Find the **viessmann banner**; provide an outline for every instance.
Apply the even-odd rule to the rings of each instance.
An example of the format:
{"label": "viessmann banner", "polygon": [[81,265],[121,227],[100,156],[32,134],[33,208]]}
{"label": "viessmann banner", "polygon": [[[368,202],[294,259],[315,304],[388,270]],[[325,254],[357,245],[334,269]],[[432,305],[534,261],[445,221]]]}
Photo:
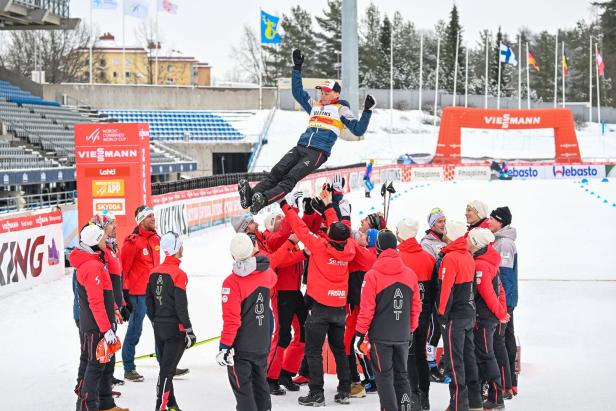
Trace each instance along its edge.
{"label": "viessmann banner", "polygon": [[145,123],[100,123],[96,124],[75,124],[75,152],[79,225],[84,225],[92,215],[105,209],[117,216],[117,238],[121,243],[135,226],[134,211],[139,205],[145,204],[151,206],[150,156],[149,143],[149,125]]}

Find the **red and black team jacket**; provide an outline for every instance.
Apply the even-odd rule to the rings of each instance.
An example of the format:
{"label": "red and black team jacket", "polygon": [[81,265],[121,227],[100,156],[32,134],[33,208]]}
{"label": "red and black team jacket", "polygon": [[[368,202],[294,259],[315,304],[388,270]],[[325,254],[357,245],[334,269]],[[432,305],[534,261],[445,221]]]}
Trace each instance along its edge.
{"label": "red and black team jacket", "polygon": [[477,317],[483,319],[501,320],[505,318],[507,314],[507,310],[504,291],[498,271],[500,263],[500,254],[490,245],[475,253],[474,257],[475,261],[475,279],[477,286],[477,294],[475,300],[476,303]]}
{"label": "red and black team jacket", "polygon": [[107,271],[104,260],[104,251],[95,252],[77,247],[71,253],[69,257],[70,264],[77,270],[77,290],[79,301],[79,327],[81,332],[97,332],[103,334],[109,330],[115,324],[114,305],[114,299],[112,285],[109,273]]}
{"label": "red and black team jacket", "polygon": [[136,227],[132,234],[128,235],[123,244],[121,255],[121,261],[124,277],[124,289],[128,289],[131,295],[145,295],[146,288],[149,278],[150,271],[160,264],[160,238],[155,231],[149,231],[145,230],[140,227]]}
{"label": "red and black team jacket", "polygon": [[436,260],[431,254],[424,250],[415,238],[410,238],[399,244],[398,248],[401,258],[405,265],[413,270],[418,278],[419,290],[422,303],[422,310],[426,312],[431,312],[434,304],[434,300],[436,293],[436,278],[433,278],[433,273]]}
{"label": "red and black team jacket", "polygon": [[[297,211],[284,202],[280,205],[295,234],[311,253],[308,266],[307,295],[322,305],[333,307],[342,307],[346,305],[348,289],[349,263],[355,256],[355,243],[350,240],[346,241],[342,250],[336,248],[331,244],[329,239],[316,235],[310,231],[304,221],[299,218]],[[335,211],[330,205],[325,211],[331,210],[335,217]]]}
{"label": "red and black team jacket", "polygon": [[106,266],[111,278],[115,303],[118,309],[125,305],[123,298],[123,294],[122,267],[118,249],[115,243],[112,245],[107,243],[105,250],[105,256]]}
{"label": "red and black team jacket", "polygon": [[163,263],[153,268],[150,273],[146,291],[146,299],[147,315],[154,324],[168,323],[177,324],[180,332],[192,327],[189,316],[186,289],[188,281],[187,274],[179,267],[181,260],[173,256],[167,256]]}
{"label": "red and black team jacket", "polygon": [[444,255],[439,272],[440,298],[437,311],[440,316],[441,323],[449,321],[450,319],[475,318],[476,313],[474,299],[474,286],[475,264],[472,256],[467,249],[466,238],[462,236],[442,249]]}
{"label": "red and black team jacket", "polygon": [[[272,254],[271,264],[278,277],[276,288],[277,291],[298,291],[301,287],[301,280],[303,273],[304,262],[305,256],[302,250],[300,250],[296,244],[288,240]],[[280,259],[280,262],[272,261],[275,259]]]}
{"label": "red and black team jacket", "polygon": [[269,260],[264,255],[258,255],[247,260],[234,264],[233,273],[224,280],[222,288],[222,303],[223,325],[220,342],[221,346],[232,347],[237,351],[263,354],[269,351],[271,340],[271,325],[270,292],[276,283],[276,275],[269,265]]}
{"label": "red and black team jacket", "polygon": [[370,340],[375,342],[390,343],[408,342],[410,338],[410,332],[417,328],[422,306],[419,293],[417,277],[413,271],[405,265],[397,250],[389,249],[382,252],[377,259],[373,267],[366,273],[361,298],[361,305],[356,327],[356,331],[362,334],[368,333]]}
{"label": "red and black team jacket", "polygon": [[356,253],[354,259],[349,262],[348,298],[347,300],[350,305],[354,307],[360,305],[361,299],[362,284],[363,284],[366,272],[372,268],[377,258],[376,249],[375,247],[368,247],[360,246],[355,240],[349,239],[349,241],[354,241],[356,246],[355,249]]}

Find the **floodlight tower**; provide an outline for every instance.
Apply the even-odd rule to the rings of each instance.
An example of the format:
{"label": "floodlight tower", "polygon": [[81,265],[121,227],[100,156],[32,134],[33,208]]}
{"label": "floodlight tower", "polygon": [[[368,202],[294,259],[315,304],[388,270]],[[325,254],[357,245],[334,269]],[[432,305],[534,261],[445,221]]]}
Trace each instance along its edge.
{"label": "floodlight tower", "polygon": [[359,114],[358,77],[358,39],[357,16],[357,0],[342,0],[342,84],[343,98],[347,100],[350,104],[352,112]]}

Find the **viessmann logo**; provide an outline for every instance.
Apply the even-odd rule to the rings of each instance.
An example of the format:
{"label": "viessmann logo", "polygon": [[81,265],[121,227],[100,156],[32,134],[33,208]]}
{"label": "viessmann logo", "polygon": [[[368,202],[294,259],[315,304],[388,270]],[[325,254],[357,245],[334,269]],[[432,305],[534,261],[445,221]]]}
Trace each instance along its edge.
{"label": "viessmann logo", "polygon": [[107,159],[132,158],[138,158],[138,150],[134,149],[116,150],[100,148],[95,149],[97,150],[86,150],[78,151],[77,154],[80,159],[95,159],[99,162],[103,162]]}
{"label": "viessmann logo", "polygon": [[501,128],[506,129],[511,125],[537,125],[541,124],[541,116],[512,116],[507,113],[500,116],[484,116],[484,120],[486,125],[501,125]]}

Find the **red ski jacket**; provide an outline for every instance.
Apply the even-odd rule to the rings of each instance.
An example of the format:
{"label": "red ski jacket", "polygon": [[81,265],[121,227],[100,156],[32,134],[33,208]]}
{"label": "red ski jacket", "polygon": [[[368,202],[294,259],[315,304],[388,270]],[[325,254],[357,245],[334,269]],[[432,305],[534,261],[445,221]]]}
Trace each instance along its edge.
{"label": "red ski jacket", "polygon": [[123,297],[122,265],[117,246],[112,247],[108,242],[105,249],[105,258],[107,270],[109,272],[112,283],[115,305],[119,308],[125,305]]}
{"label": "red ski jacket", "polygon": [[500,255],[490,244],[489,246],[475,254],[475,278],[478,293],[475,298],[477,314],[478,318],[490,318],[500,320],[504,319],[507,314],[507,309],[504,292],[498,272],[500,261]]}
{"label": "red ski jacket", "polygon": [[417,278],[413,270],[407,267],[396,250],[389,249],[382,252],[376,261],[372,269],[366,273],[362,293],[360,310],[355,330],[363,334],[368,333],[371,341],[390,343],[408,342],[410,338],[410,332],[417,328],[420,314],[422,309]]}
{"label": "red ski jacket", "polygon": [[433,278],[434,267],[436,261],[433,256],[420,245],[415,238],[410,238],[399,244],[398,248],[403,262],[416,273],[418,281],[421,300],[423,305],[422,309],[427,312],[432,310],[436,293],[436,278]]}
{"label": "red ski jacket", "polygon": [[354,240],[348,239],[351,241],[355,242],[356,247],[355,248],[356,252],[355,257],[349,264],[348,299],[347,298],[349,304],[354,307],[360,305],[361,299],[361,293],[365,275],[373,266],[377,258],[376,250],[375,246],[370,248],[361,246]]}
{"label": "red ski jacket", "polygon": [[[348,289],[349,263],[355,256],[355,245],[353,241],[346,241],[342,250],[336,249],[328,239],[316,235],[310,231],[306,225],[299,217],[296,211],[283,201],[282,209],[294,232],[300,240],[311,253],[308,269],[307,295],[319,303],[331,307],[341,307],[346,305]],[[335,214],[335,209],[331,211]]]}
{"label": "red ski jacket", "polygon": [[111,280],[104,263],[103,252],[97,253],[78,248],[74,248],[69,257],[70,264],[77,270],[77,290],[79,301],[79,327],[82,332],[99,332],[103,334],[109,330],[115,322],[114,307],[114,300]]}
{"label": "red ski jacket", "polygon": [[146,303],[148,316],[154,324],[167,323],[178,324],[179,331],[184,331],[188,328],[192,327],[188,312],[188,307],[186,291],[188,280],[186,273],[179,267],[181,260],[173,256],[167,256],[163,263],[153,268],[149,276],[146,292]]}
{"label": "red ski jacket", "polygon": [[[301,280],[303,273],[304,259],[305,257],[303,251],[298,248],[298,246],[290,241],[285,241],[281,247],[275,252],[273,256],[280,253],[282,261],[278,264],[272,264],[272,268],[274,268],[278,278],[276,286],[276,291],[296,291],[301,289]],[[269,259],[273,260],[274,258]]]}
{"label": "red ski jacket", "polygon": [[121,262],[124,274],[124,288],[129,290],[130,295],[145,295],[146,287],[149,277],[150,271],[156,266],[160,265],[160,238],[155,231],[148,231],[136,226],[132,234],[128,235],[123,244],[121,255]]}
{"label": "red ski jacket", "polygon": [[282,246],[292,233],[292,231],[289,223],[283,218],[281,222],[281,225],[278,231],[272,232],[266,229],[263,233],[263,235],[266,240],[268,249],[273,252]]}
{"label": "red ski jacket", "polygon": [[[222,286],[222,304],[223,326],[220,343],[228,347],[234,347],[236,351],[264,354],[269,351],[271,340],[271,318],[270,297],[271,289],[276,285],[276,275],[269,265],[269,260],[264,256],[257,256],[253,261],[256,268],[252,271],[248,272],[237,269],[237,262],[234,266],[234,272],[225,279]],[[244,266],[249,266],[247,261]]]}
{"label": "red ski jacket", "polygon": [[474,286],[475,263],[471,254],[467,251],[466,238],[462,236],[442,249],[444,255],[439,272],[440,298],[438,305],[438,314],[446,321],[455,318],[475,318]]}

